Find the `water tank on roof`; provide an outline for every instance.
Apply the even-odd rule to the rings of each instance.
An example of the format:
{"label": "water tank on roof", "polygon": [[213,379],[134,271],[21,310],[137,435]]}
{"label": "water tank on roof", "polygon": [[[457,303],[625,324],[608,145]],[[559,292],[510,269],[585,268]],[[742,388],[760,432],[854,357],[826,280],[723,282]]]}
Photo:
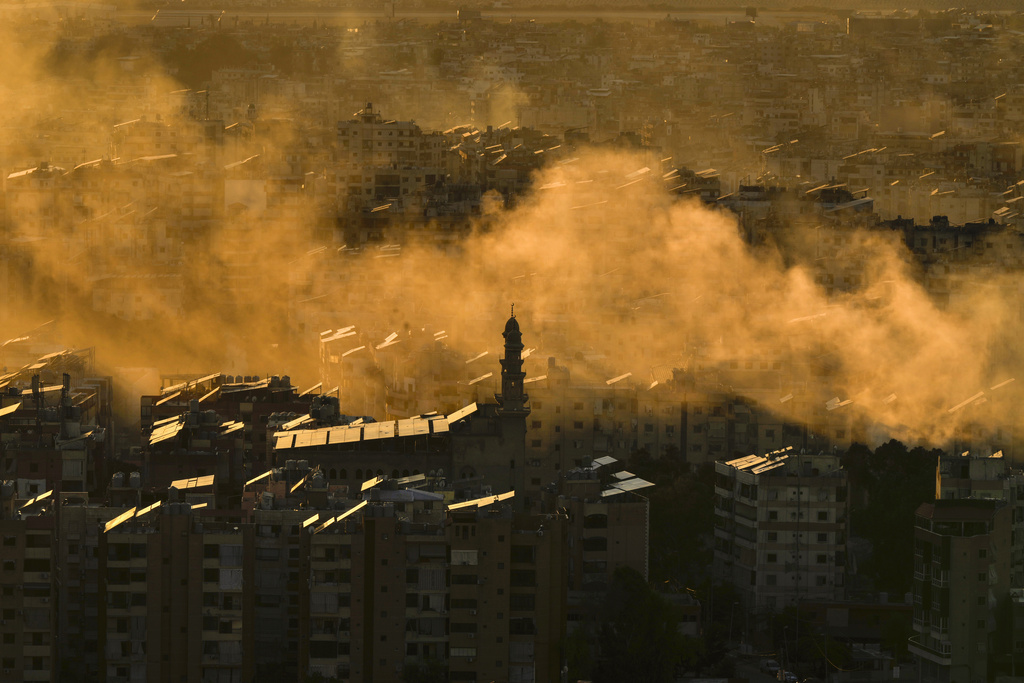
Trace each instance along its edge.
{"label": "water tank on roof", "polygon": [[290,387],[291,385],[290,378],[291,377],[286,375],[281,377],[281,385],[285,387]]}
{"label": "water tank on roof", "polygon": [[297,466],[297,461],[293,459],[289,459],[291,460],[286,460],[285,465],[286,470],[295,470]]}
{"label": "water tank on roof", "polygon": [[252,377],[250,376],[244,376],[244,381],[245,383],[249,383],[252,381]]}
{"label": "water tank on roof", "polygon": [[124,485],[124,473],[119,471],[114,473],[112,477],[111,484],[111,488],[122,488]]}
{"label": "water tank on roof", "polygon": [[270,386],[276,387],[280,385],[280,378],[277,376],[272,376],[270,380]]}
{"label": "water tank on roof", "polygon": [[298,469],[303,471],[307,471],[310,469],[308,460],[298,460],[297,465]]}
{"label": "water tank on roof", "polygon": [[196,399],[192,399],[189,403],[190,412],[195,413],[199,413],[199,401]]}
{"label": "water tank on roof", "polygon": [[261,502],[260,500],[261,509],[266,510],[272,510],[274,506],[274,493],[270,492],[263,492],[261,496]]}
{"label": "water tank on roof", "polygon": [[131,488],[140,489],[141,487],[141,472],[137,471],[132,471],[129,476],[129,485]]}

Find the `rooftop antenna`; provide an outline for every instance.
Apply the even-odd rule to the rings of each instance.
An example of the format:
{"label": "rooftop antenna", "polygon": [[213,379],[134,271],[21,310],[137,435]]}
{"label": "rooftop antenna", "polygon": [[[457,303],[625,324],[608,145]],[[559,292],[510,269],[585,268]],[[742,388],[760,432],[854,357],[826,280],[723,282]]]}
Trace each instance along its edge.
{"label": "rooftop antenna", "polygon": [[511,306],[511,317],[515,317],[514,314],[514,303],[512,303]]}

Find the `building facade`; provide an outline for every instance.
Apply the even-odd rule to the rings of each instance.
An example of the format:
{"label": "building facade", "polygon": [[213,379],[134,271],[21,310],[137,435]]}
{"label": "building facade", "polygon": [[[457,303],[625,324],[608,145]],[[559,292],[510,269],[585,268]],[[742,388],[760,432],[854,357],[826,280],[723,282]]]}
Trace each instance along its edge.
{"label": "building facade", "polygon": [[938,500],[920,505],[916,513],[914,536],[915,570],[913,586],[914,602],[913,634],[908,648],[918,661],[922,680],[944,683],[951,681],[983,682],[988,680],[997,629],[996,614],[998,606],[1009,600],[1010,583],[1011,507],[1004,501],[976,499],[972,500]]}
{"label": "building facade", "polygon": [[764,456],[750,456],[716,464],[714,575],[733,585],[749,610],[760,612],[779,611],[802,600],[841,600],[846,592],[846,549],[848,506],[848,481],[837,454],[795,454],[788,450]]}

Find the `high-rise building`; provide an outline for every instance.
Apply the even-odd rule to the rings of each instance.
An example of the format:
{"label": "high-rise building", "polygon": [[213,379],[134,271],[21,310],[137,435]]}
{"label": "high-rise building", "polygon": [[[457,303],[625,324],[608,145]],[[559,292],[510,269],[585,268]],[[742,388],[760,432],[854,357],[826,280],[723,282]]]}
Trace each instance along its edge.
{"label": "high-rise building", "polygon": [[4,683],[18,681],[42,682],[59,680],[56,664],[57,641],[54,635],[57,605],[54,576],[57,541],[52,496],[45,494],[27,501],[14,502],[14,487],[5,482],[0,487],[1,504],[8,508],[0,516],[0,680]]}
{"label": "high-rise building", "polygon": [[837,454],[795,454],[788,450],[763,456],[754,455],[716,464],[714,573],[717,578],[733,584],[748,609],[758,611],[778,611],[801,600],[840,600],[846,595],[846,543],[848,508],[848,481]]}
{"label": "high-rise building", "polygon": [[987,681],[996,630],[996,607],[1009,598],[1010,582],[1011,508],[1005,501],[990,499],[968,499],[964,500],[938,500],[920,505],[916,513],[914,536],[915,568],[913,585],[914,603],[913,635],[908,648],[918,659],[921,680],[938,682],[965,681],[972,683]]}

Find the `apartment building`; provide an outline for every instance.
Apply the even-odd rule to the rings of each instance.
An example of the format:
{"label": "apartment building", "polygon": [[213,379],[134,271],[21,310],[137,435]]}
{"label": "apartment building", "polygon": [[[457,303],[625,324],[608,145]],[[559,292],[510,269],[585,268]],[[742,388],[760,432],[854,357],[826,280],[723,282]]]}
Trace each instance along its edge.
{"label": "apartment building", "polygon": [[[629,472],[608,473],[616,469],[613,457],[605,457],[590,465],[570,470],[550,488],[544,501],[544,510],[565,510],[568,520],[567,557],[568,620],[571,627],[585,620],[597,618],[596,609],[619,567],[630,567],[643,577],[648,578],[650,504],[643,490],[651,484],[634,478],[635,484],[626,484],[627,490],[616,488],[615,484],[628,481],[633,477]],[[602,485],[602,478],[611,483]]]}
{"label": "apartment building", "polygon": [[506,495],[446,505],[440,493],[372,484],[361,500],[341,498],[316,485],[314,476],[304,488],[305,478],[276,501],[257,492],[257,508],[219,509],[171,494],[171,501],[126,508],[67,502],[58,509],[50,492],[29,501],[19,500],[12,484],[4,482],[0,531],[4,551],[0,579],[0,657],[4,681],[105,680],[114,682],[179,680],[250,681],[257,670],[281,680],[301,680],[314,673],[345,680],[403,681],[407,667],[434,660],[449,671],[450,680],[557,680],[566,620],[567,519],[563,514],[521,515],[513,510]]}
{"label": "apartment building", "polygon": [[60,672],[57,668],[57,640],[55,634],[57,615],[56,569],[57,539],[55,517],[52,512],[54,501],[49,493],[27,500],[18,500],[13,484],[4,481],[0,487],[0,504],[5,508],[0,515],[0,627],[0,682],[24,681],[39,682],[60,680]]}
{"label": "apartment building", "polygon": [[974,455],[969,452],[941,456],[938,462],[936,500],[992,499],[1005,501],[1012,509],[1011,518],[1012,542],[1010,548],[1011,586],[1024,586],[1024,473],[1012,467],[1009,460],[1001,450],[987,456]]}
{"label": "apartment building", "polygon": [[408,201],[438,183],[443,183],[446,176],[445,169],[448,144],[441,134],[426,134],[412,121],[385,120],[370,102],[350,120],[337,122],[337,162],[340,166],[337,189],[342,196],[341,204],[350,210],[368,210],[393,201]]}
{"label": "apartment building", "polygon": [[995,650],[994,638],[997,632],[996,609],[1009,598],[1011,569],[1011,506],[1004,501],[992,499],[941,500],[920,505],[916,513],[914,535],[915,571],[913,584],[914,604],[913,634],[908,648],[917,658],[922,680],[941,682],[964,680],[974,683],[989,680],[990,659]]}
{"label": "apartment building", "polygon": [[848,506],[848,479],[837,455],[794,453],[790,448],[761,457],[755,455],[716,463],[714,572],[716,577],[733,584],[748,609],[759,612],[779,611],[802,600],[841,600],[846,594],[846,549]]}
{"label": "apartment building", "polygon": [[111,422],[111,403],[112,381],[111,377],[90,377],[93,362],[91,350],[72,351],[65,350],[45,355],[32,364],[0,375],[0,475],[16,481],[24,499],[51,489],[67,493],[82,493],[92,490],[103,477],[104,461],[108,446],[107,431]]}

